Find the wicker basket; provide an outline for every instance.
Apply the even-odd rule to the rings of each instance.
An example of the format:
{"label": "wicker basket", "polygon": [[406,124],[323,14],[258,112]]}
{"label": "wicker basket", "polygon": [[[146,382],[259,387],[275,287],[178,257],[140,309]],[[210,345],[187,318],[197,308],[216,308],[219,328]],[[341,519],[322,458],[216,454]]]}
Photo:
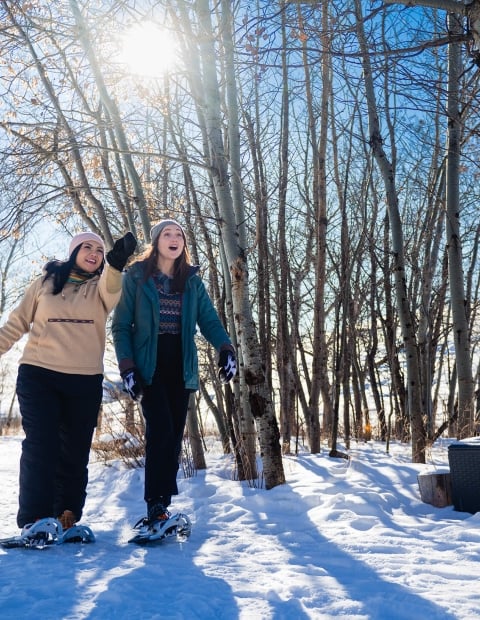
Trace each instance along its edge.
{"label": "wicker basket", "polygon": [[451,474],[452,494],[454,510],[473,513],[480,511],[480,437],[475,437],[456,442],[451,444],[448,449],[448,456]]}

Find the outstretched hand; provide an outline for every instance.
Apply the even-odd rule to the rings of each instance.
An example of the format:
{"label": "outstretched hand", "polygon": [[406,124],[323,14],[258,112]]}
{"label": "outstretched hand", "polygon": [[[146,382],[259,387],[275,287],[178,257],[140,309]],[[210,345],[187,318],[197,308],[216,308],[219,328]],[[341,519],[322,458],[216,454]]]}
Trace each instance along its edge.
{"label": "outstretched hand", "polygon": [[133,234],[129,231],[121,238],[116,241],[115,242],[112,249],[107,253],[106,258],[107,261],[111,266],[119,271],[123,270],[129,258],[133,253],[137,245],[137,242]]}

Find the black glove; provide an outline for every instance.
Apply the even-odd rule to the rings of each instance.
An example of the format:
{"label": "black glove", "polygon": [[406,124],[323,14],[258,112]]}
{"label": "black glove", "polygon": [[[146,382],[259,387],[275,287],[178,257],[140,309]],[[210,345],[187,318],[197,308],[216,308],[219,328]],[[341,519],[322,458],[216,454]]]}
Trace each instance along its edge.
{"label": "black glove", "polygon": [[230,350],[225,349],[220,352],[218,364],[220,368],[219,373],[219,378],[222,383],[228,383],[236,374],[237,370],[237,366],[235,354]]}
{"label": "black glove", "polygon": [[121,373],[122,380],[124,385],[124,391],[134,400],[139,400],[143,393],[142,385],[141,380],[136,369],[132,368]]}
{"label": "black glove", "polygon": [[125,236],[115,241],[112,249],[107,253],[106,257],[107,261],[111,266],[119,271],[123,271],[128,259],[133,253],[136,247],[137,242],[133,234],[129,231]]}

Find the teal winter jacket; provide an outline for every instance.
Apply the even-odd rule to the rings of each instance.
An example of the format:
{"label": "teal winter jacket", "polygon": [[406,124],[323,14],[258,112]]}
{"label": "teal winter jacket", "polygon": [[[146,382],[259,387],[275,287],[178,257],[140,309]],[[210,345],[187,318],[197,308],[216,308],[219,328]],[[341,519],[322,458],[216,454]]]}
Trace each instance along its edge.
{"label": "teal winter jacket", "polygon": [[[115,309],[112,324],[112,331],[116,355],[121,372],[129,367],[135,366],[146,385],[151,384],[156,366],[160,308],[158,294],[152,278],[144,281],[142,261],[133,264],[124,275],[121,298]],[[191,267],[191,273],[186,282],[182,300],[181,327],[184,381],[186,389],[197,390],[199,386],[198,375],[198,359],[195,338],[197,327],[209,343],[218,351],[225,347],[232,348],[230,339],[221,322],[198,272],[198,267]]]}

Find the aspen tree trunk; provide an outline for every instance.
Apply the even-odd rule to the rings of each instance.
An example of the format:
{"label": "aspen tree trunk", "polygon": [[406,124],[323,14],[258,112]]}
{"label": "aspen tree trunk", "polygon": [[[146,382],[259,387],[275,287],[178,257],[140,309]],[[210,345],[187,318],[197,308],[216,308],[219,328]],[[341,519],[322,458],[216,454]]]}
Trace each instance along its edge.
{"label": "aspen tree trunk", "polygon": [[[390,223],[388,215],[385,215],[383,225],[382,246],[383,252],[382,271],[384,286],[384,300],[375,300],[376,308],[376,314],[381,317],[384,334],[384,339],[391,380],[390,391],[387,398],[390,403],[390,407],[384,407],[384,411],[390,409],[387,424],[387,432],[390,436],[391,428],[391,420],[394,415],[395,423],[395,436],[403,441],[410,439],[410,426],[406,418],[407,412],[407,393],[397,348],[397,321],[394,308],[395,304],[394,295],[391,279],[391,275],[393,271],[393,266],[390,237]],[[374,293],[373,299],[377,298]],[[373,323],[376,327],[377,322]]]}
{"label": "aspen tree trunk", "polygon": [[189,401],[187,420],[186,427],[191,449],[194,466],[196,470],[206,470],[206,465],[205,456],[198,418],[198,414],[195,400],[195,396],[191,393]]}
{"label": "aspen tree trunk", "polygon": [[337,453],[338,430],[340,417],[340,408],[342,389],[343,387],[343,418],[346,423],[344,429],[345,447],[349,450],[349,409],[350,405],[349,388],[350,363],[347,351],[347,305],[350,294],[349,287],[349,279],[347,265],[347,256],[350,250],[348,239],[345,212],[342,209],[342,219],[340,243],[341,249],[341,257],[339,270],[339,290],[336,302],[334,331],[335,335],[335,348],[334,352],[335,376],[333,387],[333,408],[334,414],[330,446],[332,455]]}
{"label": "aspen tree trunk", "polygon": [[322,7],[322,25],[321,44],[323,49],[321,70],[322,74],[322,94],[320,104],[320,127],[318,140],[316,128],[316,116],[311,95],[310,76],[306,54],[304,48],[304,70],[306,82],[307,104],[312,149],[313,175],[312,183],[315,214],[316,257],[315,262],[315,286],[313,328],[313,349],[312,374],[307,419],[307,426],[311,453],[320,452],[320,413],[319,402],[322,395],[325,429],[332,432],[332,439],[336,442],[338,424],[332,424],[334,413],[332,404],[331,387],[328,378],[328,348],[326,340],[325,313],[326,246],[327,225],[326,176],[326,159],[328,118],[328,106],[331,86],[328,53],[329,46],[328,15],[329,2],[323,2]]}
{"label": "aspen tree trunk", "polygon": [[[249,116],[248,111],[243,111],[246,124],[245,130],[249,141],[252,164],[252,172],[254,180],[254,190],[256,210],[256,236],[257,256],[256,271],[258,298],[258,329],[260,344],[265,363],[266,373],[269,385],[272,385],[272,344],[271,306],[277,302],[271,300],[270,284],[271,278],[271,269],[270,250],[265,242],[268,237],[268,196],[264,162],[261,143],[261,133],[258,129],[262,126],[261,114],[257,104],[254,119]],[[259,98],[257,93],[256,99],[257,103]]]}
{"label": "aspen tree trunk", "polygon": [[279,189],[278,224],[279,254],[278,258],[280,275],[277,287],[278,311],[278,335],[277,354],[280,389],[280,418],[282,441],[282,453],[289,454],[291,448],[290,444],[295,422],[295,386],[293,365],[295,355],[289,328],[288,315],[289,262],[286,238],[286,205],[288,182],[289,160],[289,86],[287,60],[287,42],[285,18],[285,11],[281,12],[282,44],[282,107],[280,123],[281,128],[279,164],[280,168]]}
{"label": "aspen tree trunk", "polygon": [[[460,44],[452,42],[449,46],[448,89],[448,131],[446,193],[447,212],[446,225],[450,290],[457,371],[458,393],[458,436],[464,438],[473,434],[474,390],[470,346],[470,333],[468,319],[468,301],[465,296],[465,290],[459,220],[460,216],[459,193],[460,129],[460,115],[458,89],[461,67]],[[448,16],[448,30],[453,36],[462,34],[463,30],[460,17],[450,12]]]}
{"label": "aspen tree trunk", "polygon": [[211,413],[213,414],[217,427],[224,454],[232,453],[230,441],[230,435],[226,416],[223,410],[218,407],[216,403],[211,397],[207,389],[204,381],[200,378],[200,391],[203,398],[207,404]]}
{"label": "aspen tree trunk", "polygon": [[375,193],[372,202],[372,216],[370,220],[369,229],[367,233],[367,244],[371,276],[370,281],[370,290],[368,296],[370,323],[370,341],[368,346],[366,360],[369,380],[371,387],[371,391],[375,406],[378,422],[381,440],[386,442],[387,436],[387,426],[385,415],[384,401],[381,395],[375,361],[377,352],[379,347],[378,342],[379,315],[377,307],[377,297],[376,293],[377,281],[377,271],[378,260],[376,256],[375,245],[375,229],[373,223],[377,221],[378,217],[378,201]]}
{"label": "aspen tree trunk", "polygon": [[[227,126],[229,150],[228,155],[231,172],[231,204],[237,222],[241,222],[241,226],[236,227],[241,248],[246,248],[247,240],[241,166],[238,96],[237,91],[233,44],[234,37],[232,24],[231,3],[224,0],[221,4],[221,35],[225,55],[224,59],[225,67]],[[247,393],[248,405],[243,404],[242,411],[239,421],[239,427],[241,431],[239,444],[235,448],[239,464],[239,473],[242,479],[252,480],[258,477],[256,458],[256,439],[253,419],[256,415],[251,403],[251,392],[245,373],[240,373],[239,380],[242,394]],[[224,242],[222,247],[224,270],[229,287],[227,294],[235,318],[235,308],[237,304],[235,298],[235,288],[232,284],[231,257]],[[257,341],[257,353],[263,361],[262,368],[264,372],[263,379],[265,392],[271,391],[265,371],[266,363],[262,355],[262,349]],[[240,365],[246,360],[241,346],[238,354]],[[247,281],[243,294],[249,298]],[[221,211],[222,204],[219,199],[219,207]],[[211,63],[215,64],[212,56]],[[232,311],[228,314],[232,318]],[[277,482],[271,485],[276,486]]]}
{"label": "aspen tree trunk", "polygon": [[368,111],[370,138],[370,144],[385,185],[387,207],[391,230],[392,249],[394,261],[393,268],[397,310],[399,317],[406,359],[408,408],[411,427],[412,457],[413,462],[420,463],[425,463],[426,437],[423,421],[425,413],[422,398],[422,390],[419,365],[419,354],[415,331],[415,321],[410,307],[406,283],[403,233],[398,204],[398,199],[395,183],[395,174],[394,169],[383,148],[375,96],[372,74],[363,23],[363,18],[360,0],[355,0],[356,26],[363,68]]}
{"label": "aspen tree trunk", "polygon": [[[239,478],[243,480],[242,473],[255,475],[256,451],[256,434],[255,425],[248,398],[248,390],[243,373],[239,372],[239,395],[235,386],[235,409],[227,407],[227,413],[235,413],[233,421],[229,418],[231,440],[238,466]],[[188,77],[197,112],[198,122],[202,135],[202,141],[205,160],[210,162],[210,148],[208,136],[209,131],[207,126],[205,108],[203,104],[203,95],[204,87],[202,73],[201,61],[196,43],[197,37],[191,27],[191,17],[187,12],[185,2],[178,2],[179,19],[172,11],[171,15],[175,22],[179,32],[184,31],[183,46],[183,54],[189,61],[190,70]],[[233,309],[232,289],[228,267],[223,269],[226,286],[226,293],[227,305]],[[213,189],[215,202],[213,206],[219,222],[222,218],[218,204],[218,199],[215,195],[215,185],[213,179],[213,169],[209,166],[208,172]],[[202,217],[196,198],[194,202],[198,218],[203,228]],[[188,173],[188,186],[190,192],[195,193],[193,181]],[[180,144],[179,152],[182,158],[187,160],[186,149]],[[241,348],[237,348],[239,366],[243,367]],[[220,249],[223,265],[227,264],[225,253],[221,244]],[[233,313],[229,312],[229,330],[232,336],[236,336],[230,326],[230,318]],[[172,131],[172,140],[178,145],[178,137]],[[211,62],[215,64],[214,58]]]}
{"label": "aspen tree trunk", "polygon": [[[251,409],[256,422],[263,466],[263,471],[266,489],[270,489],[285,482],[277,422],[274,412],[269,388],[267,384],[257,336],[249,299],[245,225],[243,210],[243,198],[233,181],[240,182],[240,169],[233,169],[230,179],[228,161],[223,142],[221,109],[218,82],[216,72],[216,59],[209,4],[208,0],[197,0],[196,11],[201,31],[200,46],[204,93],[204,113],[212,178],[221,218],[220,229],[231,276],[233,308],[238,337],[245,366],[243,370]],[[229,106],[229,138],[234,137],[234,132],[238,132],[238,117]],[[222,10],[226,16],[230,10],[229,2],[222,2]],[[230,28],[223,36],[234,38]],[[234,156],[231,165],[237,161]]]}
{"label": "aspen tree trunk", "polygon": [[[425,230],[429,230],[428,237],[425,241],[427,247],[422,268],[422,280],[421,301],[419,308],[418,341],[420,353],[422,382],[426,414],[426,430],[429,441],[435,434],[435,409],[432,396],[432,390],[433,378],[437,371],[435,367],[435,360],[438,343],[438,331],[434,327],[443,316],[440,291],[437,284],[435,291],[436,303],[432,305],[433,291],[433,281],[435,273],[435,266],[439,264],[440,241],[443,237],[444,225],[444,210],[441,206],[438,196],[434,194],[427,212],[428,222],[425,226]],[[439,194],[444,195],[444,185],[440,178]],[[441,178],[445,177],[442,172]]]}
{"label": "aspen tree trunk", "polygon": [[[329,2],[322,2],[322,24],[321,45],[323,50],[321,71],[322,75],[322,92],[320,104],[320,131],[318,147],[318,158],[319,162],[318,177],[318,192],[316,210],[317,257],[316,262],[314,312],[314,344],[312,369],[312,388],[310,404],[312,411],[311,452],[320,452],[320,434],[318,392],[320,389],[324,411],[324,419],[331,422],[333,417],[333,411],[329,373],[329,353],[326,336],[325,298],[327,231],[328,222],[327,209],[327,181],[326,162],[328,125],[330,121],[328,111],[331,86],[331,71],[329,59],[330,39],[328,14]],[[336,442],[336,432],[333,424],[331,439]]]}

